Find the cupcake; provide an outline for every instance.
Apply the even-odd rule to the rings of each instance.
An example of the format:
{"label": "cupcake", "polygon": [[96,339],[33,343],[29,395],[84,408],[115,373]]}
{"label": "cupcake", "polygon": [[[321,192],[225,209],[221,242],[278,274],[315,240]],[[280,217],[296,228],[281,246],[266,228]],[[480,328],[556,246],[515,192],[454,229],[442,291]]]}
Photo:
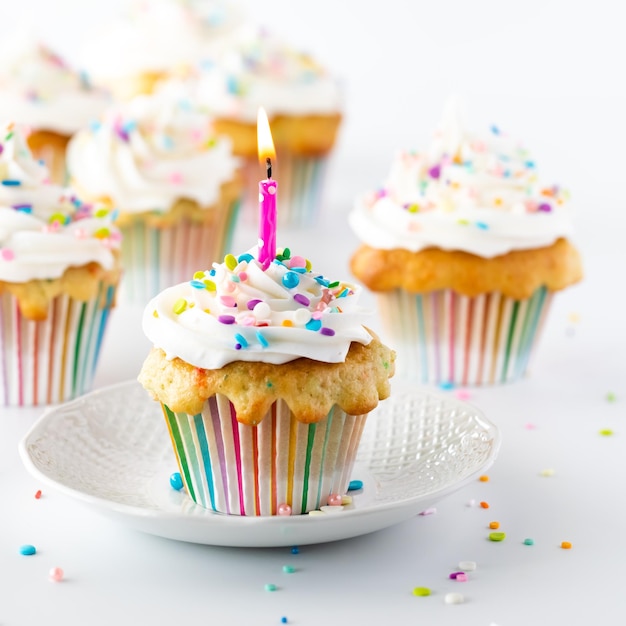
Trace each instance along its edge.
{"label": "cupcake", "polygon": [[23,35],[6,41],[3,46],[0,70],[0,120],[10,120],[28,130],[27,142],[34,156],[44,161],[54,181],[60,184],[66,183],[65,156],[66,146],[72,134],[99,117],[110,103],[110,97],[103,91],[95,88],[90,84],[86,74],[77,72],[46,46],[27,36]]}
{"label": "cupcake", "polygon": [[525,375],[554,294],[582,279],[581,260],[570,240],[572,231],[567,192],[560,186],[540,183],[535,162],[524,147],[494,126],[483,135],[467,133],[456,108],[451,104],[427,152],[402,152],[395,160],[383,189],[359,198],[349,217],[352,228],[363,244],[351,258],[351,272],[377,295],[386,339],[398,349],[398,372],[425,383],[476,385],[513,381]]}
{"label": "cupcake", "polygon": [[342,118],[342,96],[337,80],[309,56],[299,52],[261,28],[246,24],[235,30],[230,38],[222,38],[219,52],[204,61],[199,74],[196,96],[215,118],[216,130],[233,138],[235,154],[245,158],[248,215],[256,216],[256,182],[258,178],[256,131],[256,114],[261,106],[267,111],[277,152],[276,171],[281,181],[281,197],[285,200],[278,217],[280,225],[302,225],[314,223],[319,213],[328,159],[335,144]]}
{"label": "cupcake", "polygon": [[118,100],[127,100],[137,95],[153,93],[157,86],[165,80],[187,74],[189,70],[212,51],[213,44],[229,34],[240,21],[240,12],[225,2],[218,0],[134,0],[123,14],[91,36],[81,55],[82,63],[96,82],[110,90]]}
{"label": "cupcake", "polygon": [[195,109],[190,101],[162,93],[158,95],[139,96],[118,110],[110,110],[100,122],[76,134],[68,146],[68,166],[73,185],[89,200],[106,202],[119,212],[117,222],[123,234],[122,261],[124,272],[120,296],[125,303],[144,303],[166,287],[182,281],[204,262],[207,256],[221,258],[230,241],[241,194],[241,183],[237,160],[232,155],[230,139],[214,135],[209,118]]}
{"label": "cupcake", "polygon": [[138,380],[161,403],[187,493],[196,503],[211,510],[233,515],[257,516],[303,514],[330,503],[339,504],[346,489],[367,414],[389,395],[389,377],[393,374],[395,354],[361,323],[362,314],[357,304],[360,288],[340,281],[331,281],[312,270],[309,261],[283,248],[266,268],[255,258],[256,249],[236,257],[231,254],[208,270],[196,272],[191,280],[163,291],[145,307],[143,330],[154,346],[143,366]]}
{"label": "cupcake", "polygon": [[3,125],[0,134],[0,405],[19,406],[41,405],[62,402],[86,392],[91,386],[109,314],[114,304],[116,287],[119,279],[119,233],[112,224],[111,214],[107,209],[82,203],[68,191],[49,182],[47,168],[33,159],[20,128]]}

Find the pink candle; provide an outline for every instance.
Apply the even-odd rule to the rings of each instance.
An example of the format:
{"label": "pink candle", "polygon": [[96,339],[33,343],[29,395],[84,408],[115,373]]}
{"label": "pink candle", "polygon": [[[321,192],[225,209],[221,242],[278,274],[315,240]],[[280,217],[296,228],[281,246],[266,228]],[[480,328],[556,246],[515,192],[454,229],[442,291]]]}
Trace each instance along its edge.
{"label": "pink candle", "polygon": [[265,161],[267,178],[259,182],[259,226],[258,259],[264,269],[274,260],[276,253],[276,236],[277,214],[276,204],[277,184],[272,178],[272,172],[271,157],[276,157],[266,112],[261,108],[258,113],[257,126],[258,152],[260,161]]}

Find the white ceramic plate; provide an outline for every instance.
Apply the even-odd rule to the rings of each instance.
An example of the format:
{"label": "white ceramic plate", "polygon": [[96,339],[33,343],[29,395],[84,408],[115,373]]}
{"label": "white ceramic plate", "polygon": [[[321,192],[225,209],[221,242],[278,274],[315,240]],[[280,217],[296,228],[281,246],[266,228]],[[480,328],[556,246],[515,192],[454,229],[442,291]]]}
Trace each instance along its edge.
{"label": "white ceramic plate", "polygon": [[47,410],[20,443],[20,454],[28,470],[39,480],[138,530],[173,539],[213,545],[260,547],[300,545],[338,540],[373,532],[410,518],[477,477],[493,463],[500,444],[499,431],[476,408],[441,394],[422,390],[398,389],[369,416],[352,477],[364,481],[363,490],[354,493],[353,504],[336,513],[314,516],[304,515],[289,517],[242,517],[219,514],[199,507],[184,493],[173,490],[169,484],[169,475],[177,468],[161,409],[136,381],[131,381],[95,391],[69,403]]}

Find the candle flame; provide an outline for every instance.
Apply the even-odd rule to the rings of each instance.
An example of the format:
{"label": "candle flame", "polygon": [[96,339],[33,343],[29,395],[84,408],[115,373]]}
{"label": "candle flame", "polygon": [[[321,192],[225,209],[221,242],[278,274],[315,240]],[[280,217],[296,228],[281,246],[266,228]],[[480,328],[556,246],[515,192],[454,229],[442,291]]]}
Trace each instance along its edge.
{"label": "candle flame", "polygon": [[266,158],[275,158],[276,154],[267,115],[264,109],[262,107],[258,109],[257,126],[258,157],[260,163],[266,163]]}

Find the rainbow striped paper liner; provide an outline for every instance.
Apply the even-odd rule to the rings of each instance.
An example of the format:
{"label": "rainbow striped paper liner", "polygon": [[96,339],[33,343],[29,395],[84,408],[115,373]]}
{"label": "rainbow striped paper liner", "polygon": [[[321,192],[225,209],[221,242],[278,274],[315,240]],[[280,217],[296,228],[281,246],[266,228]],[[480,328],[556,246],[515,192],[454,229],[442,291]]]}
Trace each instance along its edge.
{"label": "rainbow striped paper liner", "polygon": [[[281,154],[274,169],[274,175],[278,182],[277,221],[279,226],[310,226],[316,222],[321,211],[329,158],[327,156],[303,157]],[[265,178],[265,173],[256,158],[245,159],[243,170],[246,190],[242,218],[246,226],[257,226],[259,218],[259,199],[258,184],[260,179]]]}
{"label": "rainbow striped paper liner", "polygon": [[225,395],[217,394],[208,400],[202,413],[194,415],[173,412],[166,405],[162,406],[186,491],[197,504],[214,511],[233,515],[262,516],[276,515],[279,504],[290,504],[293,514],[302,514],[326,505],[329,494],[346,492],[367,415],[351,416],[335,405],[324,420],[311,424],[304,424],[297,421],[284,401],[280,400],[274,403],[258,426],[250,426],[237,422],[234,406]]}
{"label": "rainbow striped paper liner", "polygon": [[470,298],[451,290],[444,290],[421,294],[412,294],[399,289],[378,296],[378,303],[386,339],[397,352],[396,374],[424,383],[468,385],[480,385],[510,382],[523,377],[526,372],[546,318],[553,294],[542,286],[527,300],[516,300],[497,293],[489,293]]}
{"label": "rainbow striped paper liner", "polygon": [[225,210],[216,209],[218,219],[208,224],[196,223],[186,219],[167,227],[155,227],[141,220],[137,220],[129,225],[121,226],[122,238],[122,250],[121,259],[124,272],[120,287],[120,303],[145,306],[149,300],[166,288],[190,280],[196,271],[210,268],[213,261],[221,261],[231,246],[240,200],[231,203]]}
{"label": "rainbow striped paper liner", "polygon": [[55,297],[50,303],[46,320],[34,321],[24,318],[19,309],[17,299],[8,293],[0,294],[0,406],[34,406],[54,404],[72,399],[90,390],[92,384],[109,315],[115,299],[115,286],[100,283],[96,297],[85,302],[64,295]]}

